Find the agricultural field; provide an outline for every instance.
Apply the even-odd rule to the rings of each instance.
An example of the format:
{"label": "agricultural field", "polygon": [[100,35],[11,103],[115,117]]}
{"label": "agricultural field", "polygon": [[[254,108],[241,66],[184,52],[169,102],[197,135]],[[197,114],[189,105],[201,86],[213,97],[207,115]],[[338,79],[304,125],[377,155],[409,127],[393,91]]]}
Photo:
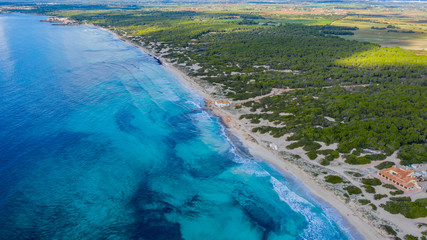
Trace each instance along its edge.
{"label": "agricultural field", "polygon": [[[427,48],[427,4],[411,2],[410,5],[406,4],[392,3],[379,3],[359,4],[352,4],[336,3],[332,4],[322,3],[299,4],[297,3],[262,5],[253,4],[231,5],[234,7],[219,5],[212,5],[190,9],[201,11],[217,12],[218,13],[231,12],[238,13],[249,12],[260,15],[265,18],[256,22],[283,23],[297,23],[307,25],[325,25],[329,24],[335,26],[357,27],[360,29],[354,32],[354,35],[347,35],[342,37],[346,39],[364,41],[379,44],[386,47],[399,47],[410,50],[416,50],[415,53],[426,54]],[[393,26],[393,28],[386,28],[389,26]]]}
{"label": "agricultural field", "polygon": [[351,40],[365,41],[387,47],[399,47],[410,50],[416,50],[415,53],[422,54],[426,54],[427,48],[427,4],[412,2],[410,4],[388,3],[351,4],[337,3],[332,4],[324,3],[310,3],[302,4],[293,2],[286,4],[263,5],[255,4],[244,4],[231,6],[215,5],[211,5],[195,8],[199,11],[204,11],[221,13],[230,12],[238,13],[249,12],[259,15],[265,18],[256,22],[283,23],[297,23],[307,25],[325,25],[329,24],[335,26],[357,27],[360,30],[354,32],[354,35],[347,35],[342,37]]}
{"label": "agricultural field", "polygon": [[[411,19],[401,19],[400,16],[393,15],[383,18],[364,18],[362,14],[360,17],[349,17],[333,22],[332,25],[337,26],[356,26],[360,29],[351,36],[345,36],[344,38],[351,40],[365,41],[382,45],[380,46],[393,47],[399,46],[404,49],[413,50],[427,50],[427,21]],[[427,17],[427,12],[420,12],[420,17],[423,13]]]}

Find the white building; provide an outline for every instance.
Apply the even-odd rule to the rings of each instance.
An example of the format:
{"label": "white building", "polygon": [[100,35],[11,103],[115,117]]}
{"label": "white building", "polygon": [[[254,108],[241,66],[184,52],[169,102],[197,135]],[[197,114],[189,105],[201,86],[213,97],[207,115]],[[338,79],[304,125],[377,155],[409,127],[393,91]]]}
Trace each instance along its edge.
{"label": "white building", "polygon": [[218,100],[216,102],[215,100],[215,105],[218,107],[223,108],[221,107],[226,107],[230,106],[231,102],[232,101],[225,100],[227,101]]}

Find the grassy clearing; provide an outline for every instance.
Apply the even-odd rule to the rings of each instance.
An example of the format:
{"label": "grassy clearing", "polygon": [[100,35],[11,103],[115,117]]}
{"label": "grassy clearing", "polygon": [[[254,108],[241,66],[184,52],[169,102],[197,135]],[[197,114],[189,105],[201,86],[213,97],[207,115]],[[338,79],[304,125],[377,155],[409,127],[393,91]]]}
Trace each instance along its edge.
{"label": "grassy clearing", "polygon": [[427,64],[427,56],[422,56],[414,55],[411,51],[403,50],[399,47],[391,48],[384,48],[378,47],[359,53],[357,53],[352,56],[351,57],[337,60],[337,63],[345,66],[352,67],[379,68],[391,68],[400,67],[405,68],[416,67],[420,67],[424,68]]}

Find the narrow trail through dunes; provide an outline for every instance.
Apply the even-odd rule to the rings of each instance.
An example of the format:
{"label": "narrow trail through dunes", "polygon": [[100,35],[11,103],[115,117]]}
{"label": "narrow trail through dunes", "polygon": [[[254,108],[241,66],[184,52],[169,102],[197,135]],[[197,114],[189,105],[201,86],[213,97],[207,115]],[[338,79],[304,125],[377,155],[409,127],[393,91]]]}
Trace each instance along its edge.
{"label": "narrow trail through dunes", "polygon": [[[273,88],[270,93],[243,100],[238,100],[233,102],[234,105],[244,104],[244,103],[252,101],[258,101],[266,97],[268,97],[278,95],[283,93],[298,90],[302,90],[307,89],[309,88],[296,88],[290,89],[292,88],[283,89],[277,88]],[[342,87],[348,90],[348,89],[356,87],[366,87],[372,84],[357,84],[355,85],[340,85],[340,87]],[[326,87],[321,87],[325,89],[335,87],[333,86],[324,86]],[[314,87],[308,87],[311,88],[316,88]]]}

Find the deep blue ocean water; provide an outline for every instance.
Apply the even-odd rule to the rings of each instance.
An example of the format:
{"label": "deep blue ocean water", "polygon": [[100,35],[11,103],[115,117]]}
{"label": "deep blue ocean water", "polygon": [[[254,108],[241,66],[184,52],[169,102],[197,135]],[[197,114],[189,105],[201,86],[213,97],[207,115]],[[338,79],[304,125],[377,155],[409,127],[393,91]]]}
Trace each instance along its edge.
{"label": "deep blue ocean water", "polygon": [[31,15],[5,14],[0,16],[0,239],[246,239],[360,239],[333,209],[312,196],[296,179],[280,174],[267,164],[246,154],[237,141],[231,141],[218,118],[207,111],[200,110],[204,103],[202,98],[192,93],[150,56],[116,38],[111,33],[89,26],[58,26],[39,21],[47,17]]}

